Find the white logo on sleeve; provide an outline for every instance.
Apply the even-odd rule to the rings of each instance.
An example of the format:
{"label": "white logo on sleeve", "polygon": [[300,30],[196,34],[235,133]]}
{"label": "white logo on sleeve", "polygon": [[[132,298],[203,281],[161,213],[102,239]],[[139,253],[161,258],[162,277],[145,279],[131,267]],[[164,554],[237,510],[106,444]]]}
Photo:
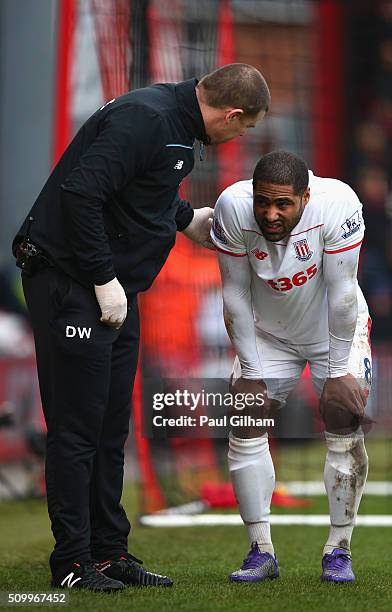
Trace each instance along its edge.
{"label": "white logo on sleeve", "polygon": [[77,335],[78,335],[80,339],[87,338],[85,339],[90,339],[91,331],[91,327],[88,328],[84,327],[75,327],[67,324],[65,334],[67,338],[73,338]]}
{"label": "white logo on sleeve", "polygon": [[102,110],[107,106],[115,101],[115,98],[112,99],[107,102],[102,106],[101,106],[99,110]]}
{"label": "white logo on sleeve", "polygon": [[346,220],[345,223],[341,226],[344,232],[341,236],[345,239],[349,237],[355,233],[360,230],[361,222],[359,210],[358,210]]}
{"label": "white logo on sleeve", "polygon": [[183,166],[184,162],[185,161],[178,159],[173,168],[177,170],[181,170]]}

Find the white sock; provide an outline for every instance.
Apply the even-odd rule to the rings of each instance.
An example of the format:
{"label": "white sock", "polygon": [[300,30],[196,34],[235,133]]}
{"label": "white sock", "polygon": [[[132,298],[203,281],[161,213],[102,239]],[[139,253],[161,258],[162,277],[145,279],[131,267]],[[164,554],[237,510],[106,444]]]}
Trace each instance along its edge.
{"label": "white sock", "polygon": [[325,432],[327,448],[327,453],[324,474],[324,481],[329,503],[331,525],[328,539],[324,548],[323,554],[331,553],[335,547],[350,550],[351,538],[360,502],[366,481],[368,468],[368,459],[364,443],[363,433],[361,428],[352,434],[343,436]]}
{"label": "white sock", "polygon": [[269,517],[271,499],[275,484],[275,474],[269,447],[267,433],[258,438],[246,439],[237,438],[230,433],[229,442],[228,464],[234,491],[238,503],[241,516],[247,528],[250,542],[256,541],[261,551],[275,554],[271,539]]}

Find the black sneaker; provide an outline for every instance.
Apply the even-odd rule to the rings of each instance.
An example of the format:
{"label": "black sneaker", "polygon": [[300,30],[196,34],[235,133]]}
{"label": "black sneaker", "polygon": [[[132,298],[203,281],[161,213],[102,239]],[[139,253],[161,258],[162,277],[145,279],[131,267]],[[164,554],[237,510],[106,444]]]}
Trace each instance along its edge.
{"label": "black sneaker", "polygon": [[121,581],[124,585],[137,586],[160,586],[167,587],[172,586],[173,582],[170,578],[154,573],[145,570],[141,565],[143,562],[127,552],[119,557],[112,560],[104,561],[96,564],[97,569],[109,578]]}
{"label": "black sneaker", "polygon": [[98,570],[93,561],[84,561],[86,562],[74,563],[68,571],[58,576],[53,576],[52,581],[52,587],[68,588],[87,589],[94,591],[105,592],[110,592],[120,590],[124,588],[124,583],[106,576]]}

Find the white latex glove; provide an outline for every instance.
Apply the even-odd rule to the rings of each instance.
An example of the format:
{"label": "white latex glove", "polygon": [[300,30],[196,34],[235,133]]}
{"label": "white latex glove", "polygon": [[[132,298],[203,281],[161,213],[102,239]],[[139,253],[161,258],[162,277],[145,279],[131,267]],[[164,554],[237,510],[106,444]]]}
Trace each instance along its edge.
{"label": "white latex glove", "polygon": [[127,316],[127,300],[126,295],[122,286],[116,278],[103,285],[94,285],[96,297],[102,312],[101,322],[116,329],[120,328]]}
{"label": "white latex glove", "polygon": [[213,209],[209,207],[204,207],[199,209],[194,209],[194,216],[191,222],[183,232],[186,236],[194,242],[209,249],[215,250],[215,248],[210,237],[210,232],[213,220]]}

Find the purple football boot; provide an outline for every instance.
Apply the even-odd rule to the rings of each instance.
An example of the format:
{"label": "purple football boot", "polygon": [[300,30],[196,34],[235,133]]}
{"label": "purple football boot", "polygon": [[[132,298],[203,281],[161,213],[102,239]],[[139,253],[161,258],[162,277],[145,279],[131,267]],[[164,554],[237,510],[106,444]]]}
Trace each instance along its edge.
{"label": "purple football boot", "polygon": [[233,572],[228,578],[232,581],[242,581],[253,582],[276,578],[279,576],[279,568],[277,559],[269,553],[260,551],[257,542],[252,542],[251,548],[240,569]]}
{"label": "purple football boot", "polygon": [[322,570],[321,580],[325,581],[340,582],[351,582],[355,581],[355,576],[352,570],[352,561],[350,552],[344,549],[335,548],[332,553],[324,555],[322,561]]}

